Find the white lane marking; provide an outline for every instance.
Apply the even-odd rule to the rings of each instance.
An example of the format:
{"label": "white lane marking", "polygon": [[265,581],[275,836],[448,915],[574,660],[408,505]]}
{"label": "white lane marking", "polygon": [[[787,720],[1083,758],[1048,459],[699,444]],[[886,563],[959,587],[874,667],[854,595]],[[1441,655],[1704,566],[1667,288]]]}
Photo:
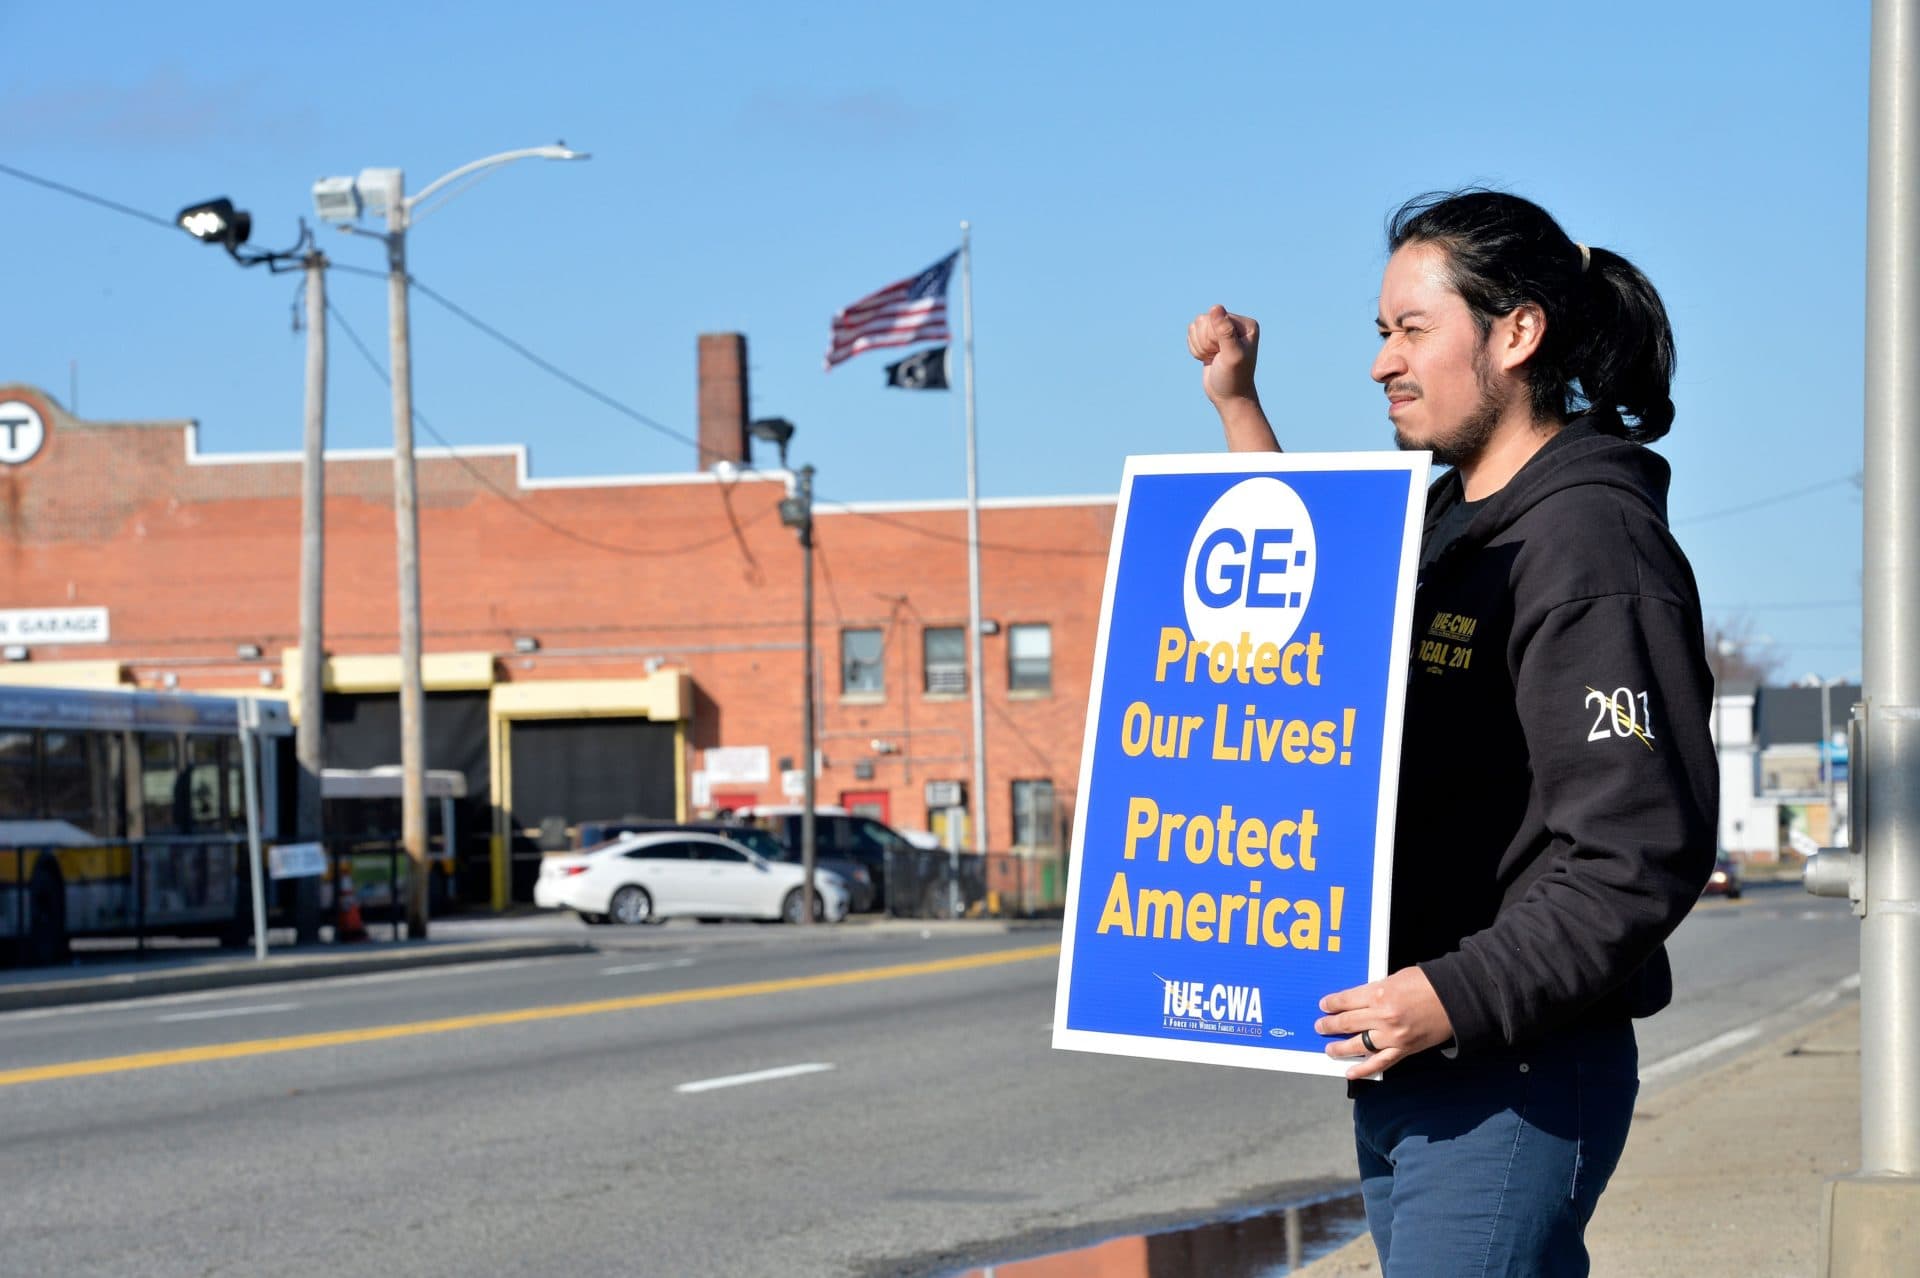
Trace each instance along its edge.
{"label": "white lane marking", "polygon": [[231,1008],[219,1008],[188,1012],[175,1013],[154,1018],[157,1023],[168,1023],[214,1019],[218,1018],[276,1013],[297,1009],[301,1004],[290,1002]]}
{"label": "white lane marking", "polygon": [[0,1013],[0,1023],[171,1006],[298,991],[307,992],[328,989],[451,976],[466,973],[496,972],[546,962],[546,958],[525,958],[466,964],[454,964],[298,981],[283,981],[171,995],[156,995]]}
{"label": "white lane marking", "polygon": [[[1728,1031],[1642,1068],[1639,1075],[1643,1084],[1671,1074],[1680,1073],[1716,1056],[1752,1041],[1760,1036],[1766,1023],[1784,1013],[1773,1013],[1755,1022]],[[1843,995],[1858,990],[1861,976],[1854,972],[1828,988],[1804,997],[1787,1009],[1785,1015],[1820,1009],[1838,1001]]]}
{"label": "white lane marking", "polygon": [[1640,1077],[1643,1084],[1669,1074],[1681,1072],[1721,1053],[1742,1045],[1758,1037],[1761,1032],[1759,1024],[1751,1024],[1715,1036],[1701,1043],[1665,1058],[1640,1070]]}
{"label": "white lane marking", "polygon": [[805,1063],[684,1083],[676,1086],[675,1091],[684,1095],[833,1070],[835,1066],[829,1063]]}
{"label": "white lane marking", "polygon": [[667,969],[687,968],[695,965],[695,960],[686,958],[669,961],[661,961],[631,964],[611,967],[602,970],[600,976],[612,976],[657,971]]}

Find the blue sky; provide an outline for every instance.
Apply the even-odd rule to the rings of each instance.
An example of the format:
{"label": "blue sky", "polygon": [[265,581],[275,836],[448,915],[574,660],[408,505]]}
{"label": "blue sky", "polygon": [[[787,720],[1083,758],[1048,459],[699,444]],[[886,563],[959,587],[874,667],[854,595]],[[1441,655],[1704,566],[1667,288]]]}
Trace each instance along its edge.
{"label": "blue sky", "polygon": [[[1861,500],[1847,482],[1736,514],[1717,514],[1860,470],[1868,5],[1727,4],[1248,6],[987,4],[944,10],[884,5],[591,5],[554,3],[182,9],[178,6],[1,4],[0,160],[161,215],[219,193],[253,212],[257,245],[291,245],[314,178],[402,166],[413,189],[473,157],[560,138],[594,155],[588,164],[525,163],[499,173],[420,223],[409,243],[416,277],[609,394],[680,432],[695,430],[695,335],[728,329],[748,334],[755,414],[789,416],[824,495],[840,499],[960,497],[964,492],[961,396],[884,390],[882,352],[821,372],[831,313],[952,250],[962,217],[973,221],[981,484],[990,497],[1112,491],[1126,454],[1215,449],[1220,436],[1184,347],[1185,322],[1214,300],[1263,320],[1262,395],[1290,449],[1390,447],[1382,395],[1367,378],[1385,213],[1411,193],[1471,183],[1501,185],[1547,204],[1574,237],[1627,254],[1665,294],[1680,348],[1672,512],[1712,617],[1744,618],[1784,656],[1782,675],[1858,673]],[[304,344],[290,329],[293,279],[238,269],[184,236],[0,177],[0,233],[10,305],[0,317],[0,379],[36,382],[64,400],[75,361],[83,416],[199,419],[210,450],[298,448]],[[526,442],[539,475],[690,469],[692,451],[592,402],[415,297],[415,405],[455,444]],[[335,333],[329,443],[376,448],[391,441],[385,388]],[[330,289],[342,313],[384,356],[385,285],[336,272]],[[339,263],[379,268],[380,246],[327,231],[321,243]]]}

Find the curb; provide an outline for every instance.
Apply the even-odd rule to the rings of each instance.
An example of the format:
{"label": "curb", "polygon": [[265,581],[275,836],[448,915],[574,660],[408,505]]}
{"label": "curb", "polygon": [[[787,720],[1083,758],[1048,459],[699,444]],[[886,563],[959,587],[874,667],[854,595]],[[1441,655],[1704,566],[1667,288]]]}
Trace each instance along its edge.
{"label": "curb", "polygon": [[453,944],[415,950],[399,949],[357,954],[302,955],[280,959],[223,962],[151,972],[122,972],[97,977],[53,980],[0,988],[0,1012],[103,1002],[263,984],[327,979],[334,977],[512,959],[569,956],[594,953],[596,947],[584,942],[503,940]]}

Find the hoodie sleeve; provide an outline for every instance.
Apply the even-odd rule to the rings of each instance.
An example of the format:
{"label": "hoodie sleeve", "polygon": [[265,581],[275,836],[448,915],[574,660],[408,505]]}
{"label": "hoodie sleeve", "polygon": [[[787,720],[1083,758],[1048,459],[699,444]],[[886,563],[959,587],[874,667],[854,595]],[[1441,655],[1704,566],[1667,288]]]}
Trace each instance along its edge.
{"label": "hoodie sleeve", "polygon": [[1492,925],[1463,939],[1456,951],[1421,964],[1448,1012],[1462,1053],[1518,1043],[1568,1020],[1628,980],[1656,951],[1697,900],[1715,860],[1718,775],[1709,726],[1711,687],[1697,612],[1675,601],[1625,593],[1567,601],[1548,611],[1521,646],[1515,668],[1516,705],[1532,768],[1530,804],[1547,829],[1550,844],[1509,887]]}

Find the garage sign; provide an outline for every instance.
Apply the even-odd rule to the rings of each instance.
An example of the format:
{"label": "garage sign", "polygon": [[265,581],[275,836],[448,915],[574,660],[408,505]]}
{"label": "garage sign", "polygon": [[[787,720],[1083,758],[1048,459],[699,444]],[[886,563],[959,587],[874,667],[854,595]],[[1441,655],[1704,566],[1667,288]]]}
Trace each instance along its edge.
{"label": "garage sign", "polygon": [[1322,995],[1385,975],[1394,819],[1412,604],[1428,465],[1426,453],[1216,454],[1128,459],[1111,546],[1089,704],[1054,1023],[1054,1047],[1343,1076],[1312,1029]]}

